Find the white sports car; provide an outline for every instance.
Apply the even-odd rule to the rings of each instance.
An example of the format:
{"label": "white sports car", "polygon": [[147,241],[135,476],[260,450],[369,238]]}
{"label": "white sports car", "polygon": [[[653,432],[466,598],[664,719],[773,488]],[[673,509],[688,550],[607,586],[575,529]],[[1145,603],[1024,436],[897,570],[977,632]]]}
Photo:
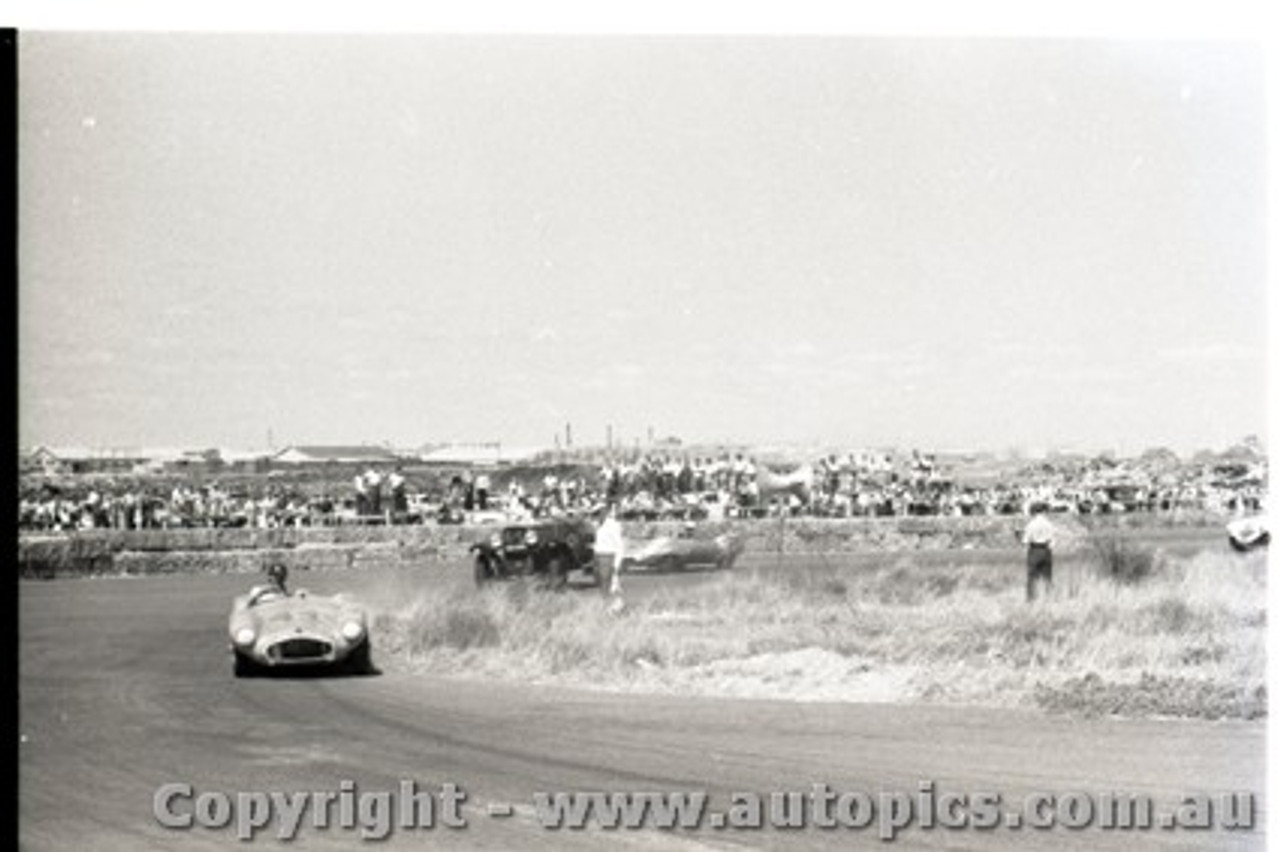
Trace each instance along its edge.
{"label": "white sports car", "polygon": [[744,541],[737,535],[722,534],[712,538],[661,536],[638,544],[633,548],[629,546],[624,559],[624,565],[633,570],[675,571],[696,568],[706,568],[722,570],[729,570],[743,550]]}
{"label": "white sports car", "polygon": [[228,624],[235,676],[242,677],[295,668],[330,668],[355,674],[372,674],[371,646],[364,610],[341,595],[331,596],[313,595],[304,590],[289,593],[271,586],[261,586],[235,599]]}
{"label": "white sports car", "polygon": [[1227,524],[1228,539],[1232,547],[1239,552],[1246,552],[1269,545],[1269,518],[1266,514],[1235,519]]}

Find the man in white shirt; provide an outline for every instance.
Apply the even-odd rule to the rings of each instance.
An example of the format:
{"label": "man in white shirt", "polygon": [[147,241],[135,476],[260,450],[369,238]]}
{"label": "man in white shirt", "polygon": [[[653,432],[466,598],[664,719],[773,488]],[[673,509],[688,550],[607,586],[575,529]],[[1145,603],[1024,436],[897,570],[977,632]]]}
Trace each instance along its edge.
{"label": "man in white shirt", "polygon": [[594,549],[597,575],[600,579],[602,589],[616,598],[621,595],[621,576],[625,546],[622,527],[617,517],[615,504],[610,503],[607,514],[596,531]]}
{"label": "man in white shirt", "polygon": [[354,478],[354,486],[356,498],[356,512],[357,516],[362,517],[368,513],[368,498],[367,493],[366,478],[364,474],[357,474]]}
{"label": "man in white shirt", "polygon": [[380,516],[383,511],[381,496],[382,476],[377,470],[371,467],[366,472],[364,476],[368,514],[372,516]]}
{"label": "man in white shirt", "polygon": [[1043,504],[1034,504],[1031,508],[1032,519],[1024,529],[1022,539],[1027,548],[1027,582],[1026,593],[1028,602],[1032,601],[1038,596],[1039,586],[1043,584],[1046,594],[1052,589],[1052,550],[1056,531],[1054,525],[1045,517]]}

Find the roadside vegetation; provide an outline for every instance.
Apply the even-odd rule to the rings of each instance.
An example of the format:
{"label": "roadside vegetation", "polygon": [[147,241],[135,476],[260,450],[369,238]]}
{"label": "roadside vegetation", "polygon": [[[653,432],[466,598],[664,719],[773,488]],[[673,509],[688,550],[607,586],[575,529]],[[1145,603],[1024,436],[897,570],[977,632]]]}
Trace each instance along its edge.
{"label": "roadside vegetation", "polygon": [[1028,605],[1019,564],[916,566],[909,556],[887,554],[882,563],[854,568],[831,556],[788,570],[739,570],[696,585],[671,588],[629,603],[623,613],[611,613],[598,592],[545,593],[516,583],[487,589],[443,588],[389,604],[375,618],[381,649],[395,665],[453,676],[508,679],[600,689],[802,700],[923,702],[1030,707],[1071,714],[1256,718],[1265,715],[1266,554],[1204,553],[1176,560],[1127,542],[1097,537],[1059,560],[1050,598]]}

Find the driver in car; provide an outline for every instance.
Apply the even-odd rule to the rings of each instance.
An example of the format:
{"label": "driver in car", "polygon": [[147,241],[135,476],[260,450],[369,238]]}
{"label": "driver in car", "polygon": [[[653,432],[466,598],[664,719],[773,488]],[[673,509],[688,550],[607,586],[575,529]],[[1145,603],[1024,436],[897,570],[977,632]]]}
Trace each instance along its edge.
{"label": "driver in car", "polygon": [[268,567],[266,571],[267,583],[255,586],[250,592],[249,606],[265,601],[288,596],[287,581],[288,570],[283,564],[275,563]]}

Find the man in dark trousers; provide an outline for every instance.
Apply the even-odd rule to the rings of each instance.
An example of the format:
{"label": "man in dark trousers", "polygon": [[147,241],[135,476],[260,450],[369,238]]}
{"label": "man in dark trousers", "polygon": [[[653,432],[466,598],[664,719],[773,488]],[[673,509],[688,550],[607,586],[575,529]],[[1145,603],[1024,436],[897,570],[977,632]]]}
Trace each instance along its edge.
{"label": "man in dark trousers", "polygon": [[392,505],[392,523],[403,523],[408,511],[406,483],[401,467],[397,465],[387,479],[387,483],[390,490]]}
{"label": "man in dark trousers", "polygon": [[1028,602],[1032,601],[1039,595],[1039,587],[1042,583],[1047,594],[1052,588],[1053,549],[1055,530],[1054,526],[1045,515],[1044,505],[1034,504],[1031,508],[1032,517],[1023,532],[1022,539],[1027,548],[1027,582],[1026,593]]}

